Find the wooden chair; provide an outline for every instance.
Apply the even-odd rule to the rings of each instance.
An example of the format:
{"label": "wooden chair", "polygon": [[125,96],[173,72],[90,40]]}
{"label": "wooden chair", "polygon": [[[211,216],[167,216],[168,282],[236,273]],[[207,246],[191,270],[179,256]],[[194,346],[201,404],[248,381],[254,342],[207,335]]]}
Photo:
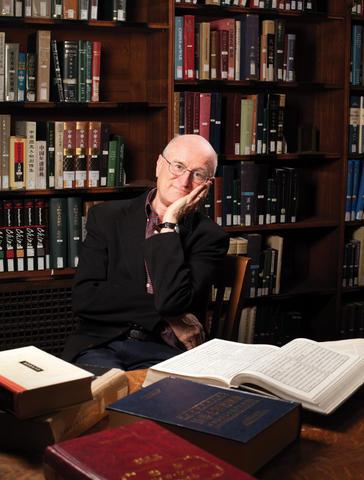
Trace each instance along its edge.
{"label": "wooden chair", "polygon": [[[237,340],[238,331],[240,318],[244,296],[246,282],[248,274],[249,257],[243,256],[227,255],[219,268],[214,285],[217,290],[216,297],[211,314],[211,323],[210,338],[218,337],[229,340]],[[229,300],[224,301],[225,292],[225,288],[231,288]]]}

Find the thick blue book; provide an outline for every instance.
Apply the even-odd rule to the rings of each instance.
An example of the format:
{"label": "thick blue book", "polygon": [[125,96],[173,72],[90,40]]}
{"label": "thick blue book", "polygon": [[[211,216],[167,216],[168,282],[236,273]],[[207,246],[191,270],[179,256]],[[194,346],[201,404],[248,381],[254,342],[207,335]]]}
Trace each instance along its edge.
{"label": "thick blue book", "polygon": [[300,432],[300,405],[296,403],[254,394],[238,390],[221,388],[177,378],[165,378],[110,405],[107,409],[111,410],[112,422],[121,425],[133,422],[144,418],[152,420],[200,447],[245,471],[252,473],[256,471],[298,437]]}

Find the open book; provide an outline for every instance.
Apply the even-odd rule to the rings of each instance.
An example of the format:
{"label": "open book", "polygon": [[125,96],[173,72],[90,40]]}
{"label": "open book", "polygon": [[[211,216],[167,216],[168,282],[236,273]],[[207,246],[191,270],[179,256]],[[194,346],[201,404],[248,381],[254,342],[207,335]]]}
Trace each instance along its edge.
{"label": "open book", "polygon": [[236,387],[253,386],[269,392],[281,398],[300,402],[304,408],[321,413],[330,414],[364,383],[364,339],[354,339],[352,344],[337,342],[322,343],[302,338],[297,338],[282,347],[259,344],[244,344],[218,339],[211,340],[195,348],[149,368],[143,387],[151,384],[166,376],[180,377],[208,384],[226,387]]}

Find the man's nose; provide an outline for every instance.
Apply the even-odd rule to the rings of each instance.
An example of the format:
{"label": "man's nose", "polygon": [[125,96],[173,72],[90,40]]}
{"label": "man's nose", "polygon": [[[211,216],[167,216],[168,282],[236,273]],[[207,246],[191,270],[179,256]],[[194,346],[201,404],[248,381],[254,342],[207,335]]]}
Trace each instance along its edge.
{"label": "man's nose", "polygon": [[192,184],[193,172],[190,172],[192,171],[186,169],[186,171],[181,175],[180,176],[181,182],[183,185],[187,185]]}

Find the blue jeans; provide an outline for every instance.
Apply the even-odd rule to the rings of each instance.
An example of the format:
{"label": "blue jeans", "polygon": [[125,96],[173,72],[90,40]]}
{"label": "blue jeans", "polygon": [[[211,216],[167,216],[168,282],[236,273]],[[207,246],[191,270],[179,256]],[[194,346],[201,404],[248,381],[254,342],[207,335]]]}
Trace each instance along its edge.
{"label": "blue jeans", "polygon": [[115,340],[104,346],[87,350],[78,355],[74,362],[81,367],[94,366],[104,368],[118,368],[126,371],[131,370],[148,368],[162,361],[172,357],[182,352],[180,349],[172,347],[162,343],[150,341],[141,341],[134,339],[125,339],[121,340]]}

